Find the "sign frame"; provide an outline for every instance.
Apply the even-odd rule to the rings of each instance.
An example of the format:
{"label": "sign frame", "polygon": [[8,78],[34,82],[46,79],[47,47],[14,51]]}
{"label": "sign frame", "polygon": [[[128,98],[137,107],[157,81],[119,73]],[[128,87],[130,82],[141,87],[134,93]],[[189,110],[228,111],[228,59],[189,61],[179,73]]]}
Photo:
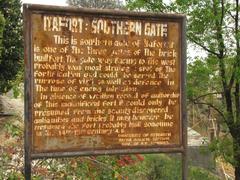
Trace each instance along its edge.
{"label": "sign frame", "polygon": [[[26,180],[31,178],[31,161],[35,159],[47,158],[66,157],[96,155],[103,155],[124,154],[147,153],[181,153],[182,155],[183,174],[182,175],[183,179],[186,179],[187,175],[187,122],[185,86],[186,82],[186,16],[179,14],[165,14],[141,12],[134,12],[115,10],[104,10],[83,8],[79,8],[55,6],[25,4],[23,5],[24,25],[24,44],[25,78],[25,87],[24,112],[25,116],[24,120],[25,126],[24,133],[25,171]],[[143,20],[164,20],[168,22],[178,22],[180,25],[181,34],[180,32],[180,61],[180,116],[182,123],[180,126],[180,145],[178,146],[173,145],[167,146],[166,145],[157,147],[113,149],[107,150],[94,150],[94,149],[86,151],[73,151],[55,152],[33,153],[31,148],[32,146],[32,130],[33,94],[33,70],[31,66],[33,60],[32,49],[32,37],[31,26],[32,28],[31,15],[35,13],[43,14],[74,15],[94,16],[109,17],[114,17],[133,18]]]}

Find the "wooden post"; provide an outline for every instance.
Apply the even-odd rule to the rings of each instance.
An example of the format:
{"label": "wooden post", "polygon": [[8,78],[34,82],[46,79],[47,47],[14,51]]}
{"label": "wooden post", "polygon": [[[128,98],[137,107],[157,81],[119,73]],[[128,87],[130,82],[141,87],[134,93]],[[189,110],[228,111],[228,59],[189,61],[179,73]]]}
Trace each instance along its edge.
{"label": "wooden post", "polygon": [[27,156],[25,152],[25,166],[24,164],[25,167],[24,172],[25,180],[31,180],[31,161]]}
{"label": "wooden post", "polygon": [[30,92],[32,91],[29,80],[32,72],[31,69],[30,65],[31,55],[31,47],[29,43],[27,42],[30,42],[30,20],[29,22],[30,17],[29,10],[28,11],[29,6],[26,4],[23,5],[24,26],[24,45],[25,71],[25,75],[24,90],[25,88],[24,95],[24,125],[25,123],[24,130],[24,175],[26,180],[31,180],[31,160],[32,162],[31,153],[31,142],[30,138],[32,137],[31,134],[31,126],[32,112],[31,108],[32,100],[30,96]]}
{"label": "wooden post", "polygon": [[184,151],[182,154],[182,180],[187,180],[188,172],[188,164],[187,151]]}

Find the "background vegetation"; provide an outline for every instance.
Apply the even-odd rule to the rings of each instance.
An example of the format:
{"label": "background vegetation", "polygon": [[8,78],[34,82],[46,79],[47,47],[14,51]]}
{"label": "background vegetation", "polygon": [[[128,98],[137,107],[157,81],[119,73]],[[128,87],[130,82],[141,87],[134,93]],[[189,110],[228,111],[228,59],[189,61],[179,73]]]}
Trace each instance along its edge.
{"label": "background vegetation", "polygon": [[20,81],[24,80],[22,77],[23,71],[23,38],[22,33],[23,29],[22,24],[23,24],[22,20],[21,5],[20,0],[0,0],[0,94],[9,91],[17,83],[13,81],[16,80],[16,77],[20,77]]}
{"label": "background vegetation", "polygon": [[[63,179],[70,180],[81,180],[79,179],[88,180],[92,179],[99,180],[132,180],[136,179],[141,180],[176,180],[181,179],[181,160],[177,157],[170,157],[166,155],[153,154],[143,155],[135,155],[96,156],[84,157],[36,160],[32,163],[33,180]],[[21,122],[21,118],[15,117],[10,117],[5,120],[5,122],[0,124],[0,128],[2,129],[0,136],[4,134],[4,137],[7,139],[5,143],[1,143],[0,148],[0,179],[19,180],[24,179],[23,172],[23,128],[22,124],[15,121]],[[198,167],[189,166],[189,180],[218,180],[219,178],[208,171]]]}
{"label": "background vegetation", "polygon": [[[192,0],[177,0],[173,2],[165,3],[161,0],[127,0],[127,8],[131,10],[144,11],[174,13],[183,13],[187,15],[187,34],[188,44],[197,49],[201,49],[204,54],[203,58],[191,51],[191,58],[188,58],[187,86],[189,125],[206,136],[211,128],[214,130],[214,139],[212,143],[209,147],[216,157],[220,157],[234,166],[236,179],[240,180],[240,64],[239,0],[223,1],[225,0],[204,0],[200,1]],[[113,156],[87,157],[64,159],[54,159],[34,161],[34,171],[35,179],[57,178],[64,179],[168,179],[179,179],[180,174],[180,162],[178,159],[169,157],[164,155],[130,155],[128,156]],[[4,93],[13,88],[15,96],[19,95],[19,84],[23,82],[23,46],[21,5],[20,0],[0,0],[0,94]],[[0,179],[21,179],[23,170],[22,125],[22,120],[15,117],[12,119],[5,118],[0,121],[1,131],[0,135],[5,136],[5,139],[13,139],[12,143],[7,144],[1,143],[0,146],[1,153],[0,158]],[[68,0],[69,5],[73,6],[103,8],[124,8],[120,1],[106,0]],[[218,179],[215,176],[205,170],[195,167],[190,167],[189,179]],[[16,124],[16,118],[19,123]]]}

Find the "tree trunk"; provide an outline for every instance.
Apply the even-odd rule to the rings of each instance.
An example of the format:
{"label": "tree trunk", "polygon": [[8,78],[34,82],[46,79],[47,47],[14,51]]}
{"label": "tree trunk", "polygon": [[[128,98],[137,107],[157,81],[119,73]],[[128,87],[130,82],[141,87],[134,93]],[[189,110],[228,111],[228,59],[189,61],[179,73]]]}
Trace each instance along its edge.
{"label": "tree trunk", "polygon": [[240,167],[235,167],[235,180],[240,180]]}
{"label": "tree trunk", "polygon": [[234,129],[233,140],[233,152],[234,160],[235,174],[235,178],[236,180],[240,180],[240,142],[239,131],[237,127],[237,125]]}
{"label": "tree trunk", "polygon": [[4,113],[4,109],[2,99],[0,95],[0,117],[2,113],[3,115]]}
{"label": "tree trunk", "polygon": [[237,160],[236,164],[235,169],[235,180],[240,180],[240,151],[239,153],[240,149],[238,149],[238,152],[233,152],[237,154],[234,154],[235,160],[236,162]]}

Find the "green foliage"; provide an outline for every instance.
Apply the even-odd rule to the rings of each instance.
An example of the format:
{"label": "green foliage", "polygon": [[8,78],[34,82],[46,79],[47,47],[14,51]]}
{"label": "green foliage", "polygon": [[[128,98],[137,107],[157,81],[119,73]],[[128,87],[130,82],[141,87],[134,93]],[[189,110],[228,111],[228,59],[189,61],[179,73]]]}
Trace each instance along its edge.
{"label": "green foliage", "polygon": [[220,157],[224,158],[225,161],[231,163],[229,164],[234,164],[233,149],[233,145],[232,138],[228,137],[229,136],[224,136],[219,139],[215,139],[209,146],[210,150],[214,153],[216,157]]}
{"label": "green foliage", "polygon": [[7,179],[16,180],[14,179],[23,180],[24,178],[22,173],[23,167],[23,148],[22,150],[23,135],[22,137],[23,131],[22,126],[15,124],[17,122],[15,121],[17,117],[13,116],[9,116],[11,117],[3,118],[1,119],[0,128],[1,129],[0,134],[1,138],[0,149],[0,179]]}
{"label": "green foliage", "polygon": [[[234,6],[236,7],[235,2],[231,3],[228,1],[212,1],[208,0],[200,1],[191,0],[187,2],[179,0],[176,3],[181,11],[188,15],[188,31],[187,35],[190,41],[201,47],[208,53],[208,57],[204,60],[207,66],[209,66],[214,72],[209,79],[211,82],[211,90],[208,92],[221,92],[223,98],[220,102],[215,96],[210,95],[204,99],[207,105],[213,107],[221,115],[221,119],[216,116],[216,117],[220,123],[223,118],[225,125],[221,124],[224,129],[232,134],[228,138],[222,137],[213,145],[213,149],[216,153],[216,155],[221,156],[227,161],[236,167],[240,168],[240,153],[239,133],[235,130],[240,128],[240,116],[236,115],[240,113],[239,105],[240,103],[239,93],[236,87],[240,87],[238,83],[240,64],[239,65],[240,52],[237,47],[240,39],[237,39],[235,34],[239,27],[234,23],[239,21],[238,16],[237,18],[231,15],[236,13]],[[196,97],[200,97],[202,93],[194,92]],[[205,88],[200,86],[199,91],[201,88],[203,92],[207,92]],[[197,89],[191,86],[193,84],[188,84],[192,89]],[[204,77],[199,74],[200,79]],[[233,141],[229,139],[233,137]],[[212,101],[209,101],[210,97]],[[230,148],[226,148],[227,145]],[[239,163],[233,163],[237,161]]]}
{"label": "green foliage", "polygon": [[[239,86],[240,78],[240,54],[239,45],[240,39],[238,38],[239,34],[239,16],[235,16],[239,12],[238,1],[202,0],[204,1],[194,0],[175,0],[170,6],[169,11],[186,14],[187,18],[187,34],[188,42],[195,45],[195,48],[200,48],[205,51],[208,56],[207,58],[190,63],[188,67],[187,84],[187,95],[191,106],[198,104],[198,108],[201,108],[203,116],[207,116],[209,120],[213,115],[215,120],[217,118],[218,127],[224,129],[224,133],[230,133],[233,140],[222,138],[216,144],[213,149],[217,152],[216,154],[223,156],[227,161],[231,162],[236,168],[236,170],[240,171],[240,137],[239,133],[240,125],[240,110],[239,106],[240,102]],[[128,0],[128,7],[131,9],[143,9],[149,11],[154,11],[162,12],[161,6],[156,7],[156,3],[151,3],[155,0],[146,1],[138,0]],[[211,108],[215,111],[210,116],[210,108]],[[228,145],[229,149],[225,150],[223,147]],[[235,160],[231,160],[231,156],[235,158]],[[236,176],[240,174],[239,171]]]}
{"label": "green foliage", "polygon": [[[5,24],[3,30],[2,37],[3,35],[2,44],[0,43],[1,50],[0,57],[0,93],[7,92],[12,86],[12,82],[15,78],[18,72],[23,70],[21,61],[23,60],[23,56],[22,27],[22,26],[21,4],[20,0],[0,0],[0,14],[2,14],[5,20]],[[0,28],[1,29],[2,25]]]}
{"label": "green foliage", "polygon": [[8,122],[7,122],[4,127],[7,131],[7,134],[8,132],[11,136],[16,137],[18,137],[22,135],[22,129],[16,125],[12,124],[14,123]]}
{"label": "green foliage", "polygon": [[109,8],[107,9],[123,8],[122,1],[118,0],[67,0],[67,4],[71,6],[75,6],[91,8],[100,8],[104,9]]}
{"label": "green foliage", "polygon": [[[3,33],[5,24],[5,20],[1,12],[0,13],[0,55],[2,53],[3,47],[2,43],[3,39]],[[0,58],[0,62],[1,64],[1,60]]]}
{"label": "green foliage", "polygon": [[[24,180],[23,173],[22,175],[21,169],[22,167],[17,163],[13,160],[13,156],[17,153],[14,147],[8,147],[10,146],[1,147],[0,145],[0,150],[2,151],[4,150],[5,152],[0,155],[0,179],[15,180]],[[20,161],[19,159],[18,162]]]}
{"label": "green foliage", "polygon": [[[171,157],[171,158],[165,155],[145,155],[146,158],[144,162],[144,167],[143,171],[144,177],[143,179],[160,180],[172,180],[181,179],[181,161],[176,157]],[[201,168],[197,167],[189,167],[189,174],[188,179],[193,180],[218,180],[219,178],[207,171]]]}
{"label": "green foliage", "polygon": [[193,167],[191,167],[189,173],[190,180],[220,180],[220,179],[212,174],[201,168]]}
{"label": "green foliage", "polygon": [[170,180],[181,179],[181,165],[180,161],[175,158],[172,159],[167,156],[163,155],[148,155],[146,159],[146,167],[148,167],[147,170],[146,175],[147,173],[147,179],[158,180],[160,179],[165,180]]}
{"label": "green foliage", "polygon": [[169,6],[166,4],[161,0],[147,0],[149,1],[143,0],[126,0],[127,4],[127,8],[131,10],[141,10],[143,9],[147,11],[160,12],[166,12],[170,11],[170,6]]}
{"label": "green foliage", "polygon": [[209,80],[210,76],[212,71],[211,70],[205,62],[201,60],[197,60],[193,62],[189,64],[188,63],[187,80],[188,84],[187,89],[187,97],[189,98],[193,98],[197,96],[203,92],[206,93],[210,90],[208,89],[211,82]]}
{"label": "green foliage", "polygon": [[13,97],[15,98],[22,97],[24,96],[23,81],[24,75],[24,71],[22,71],[24,68],[23,62],[19,65],[21,65],[20,69],[22,70],[18,71],[16,75],[14,80],[9,81],[10,86],[11,85],[13,93]]}
{"label": "green foliage", "polygon": [[8,178],[8,180],[24,180],[24,177],[23,179],[22,174],[14,172],[15,173],[10,174]]}

